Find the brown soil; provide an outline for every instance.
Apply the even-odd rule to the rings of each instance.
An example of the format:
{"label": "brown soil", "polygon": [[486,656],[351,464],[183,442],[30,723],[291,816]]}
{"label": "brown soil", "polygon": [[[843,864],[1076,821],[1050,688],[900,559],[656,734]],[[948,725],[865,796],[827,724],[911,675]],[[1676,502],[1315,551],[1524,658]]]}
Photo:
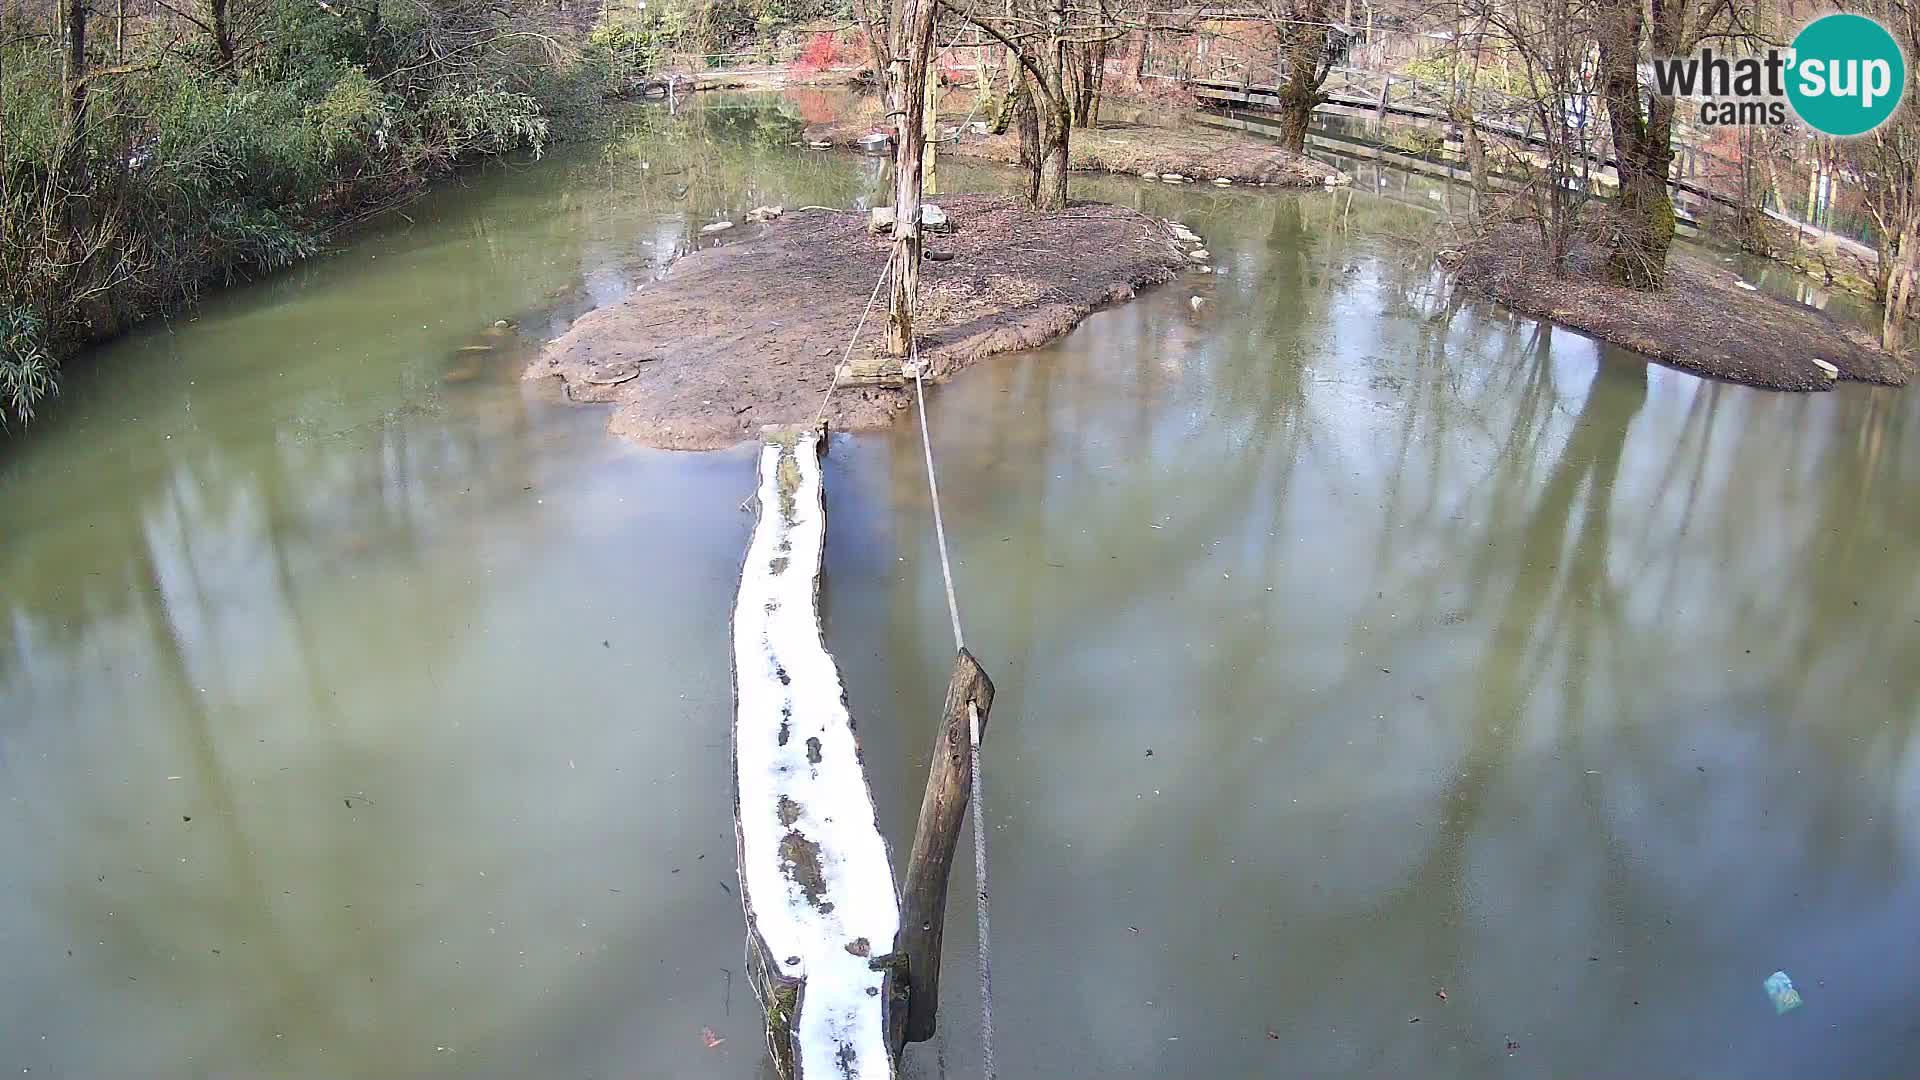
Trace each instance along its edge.
{"label": "brown soil", "polygon": [[[676,263],[669,274],[613,305],[586,314],[530,362],[526,378],[559,377],[570,400],[618,405],[610,426],[615,432],[658,447],[711,450],[753,437],[762,425],[807,422],[814,417],[889,255],[889,238],[868,234],[867,214],[814,209],[720,234],[731,242],[701,250]],[[1066,333],[1099,306],[1132,298],[1138,288],[1171,279],[1187,262],[1165,224],[1128,208],[1079,203],[1059,214],[1036,214],[1001,196],[954,196],[938,199],[954,229],[931,236],[928,250],[953,256],[950,261],[925,261],[921,271],[920,350],[938,379],[989,355],[1035,346]],[[832,397],[825,419],[842,431],[886,427],[908,407],[911,391],[841,386]],[[884,338],[886,296],[882,294],[854,352],[855,360],[879,354]]]}
{"label": "brown soil", "polygon": [[1467,247],[1455,265],[1460,283],[1524,313],[1563,324],[1682,370],[1767,389],[1806,391],[1829,390],[1835,382],[1810,361],[1815,357],[1837,366],[1841,378],[1896,386],[1905,384],[1914,374],[1914,360],[1884,353],[1870,335],[1816,309],[1737,286],[1738,276],[1700,257],[1677,250],[1670,255],[1667,287],[1653,292],[1627,289],[1601,281],[1601,252],[1583,243],[1570,254],[1566,276],[1553,276],[1537,232],[1522,224],[1494,229]]}
{"label": "brown soil", "polygon": [[[1202,184],[1222,177],[1240,184],[1308,188],[1349,183],[1351,178],[1333,166],[1283,149],[1273,142],[1234,131],[1105,121],[1092,129],[1074,129],[1069,140],[1069,170],[1129,174],[1177,174]],[[977,135],[963,130],[938,146],[940,154],[1010,164],[1019,163],[1018,135]],[[810,142],[831,142],[840,147],[851,147],[870,134],[887,131],[875,108],[871,117],[854,115],[834,123],[808,128],[803,137]],[[942,127],[957,127],[973,113],[943,108]]]}

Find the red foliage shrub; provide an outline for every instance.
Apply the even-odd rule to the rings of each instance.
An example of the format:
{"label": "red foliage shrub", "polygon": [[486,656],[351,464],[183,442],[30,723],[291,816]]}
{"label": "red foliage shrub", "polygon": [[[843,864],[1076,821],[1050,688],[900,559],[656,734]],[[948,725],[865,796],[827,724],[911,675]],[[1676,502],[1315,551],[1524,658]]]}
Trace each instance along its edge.
{"label": "red foliage shrub", "polygon": [[826,31],[815,35],[790,65],[794,71],[802,73],[818,73],[837,66],[840,58],[840,46],[834,34]]}

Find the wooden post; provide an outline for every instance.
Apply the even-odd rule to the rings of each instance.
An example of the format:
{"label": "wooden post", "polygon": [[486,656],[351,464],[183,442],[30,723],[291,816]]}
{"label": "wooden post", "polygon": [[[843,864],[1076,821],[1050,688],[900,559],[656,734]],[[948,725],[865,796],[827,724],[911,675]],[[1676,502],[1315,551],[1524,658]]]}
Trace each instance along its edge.
{"label": "wooden post", "polygon": [[901,8],[895,12],[887,102],[896,124],[895,158],[895,214],[893,226],[893,270],[887,338],[887,355],[904,360],[910,351],[914,336],[912,317],[916,298],[922,243],[920,225],[925,109],[924,98],[933,46],[937,0],[900,0]]}
{"label": "wooden post", "polygon": [[906,957],[908,972],[908,1002],[905,1039],[911,1042],[926,1041],[934,1036],[937,1016],[939,975],[949,875],[973,781],[969,703],[977,710],[982,738],[994,696],[993,684],[971,654],[963,647],[956,656],[930,763],[927,783],[903,887],[900,932],[895,950]]}
{"label": "wooden post", "polygon": [[924,95],[923,128],[925,135],[922,162],[922,195],[937,195],[936,157],[938,140],[940,135],[938,123],[938,104],[940,92],[940,78],[937,66],[929,64]]}

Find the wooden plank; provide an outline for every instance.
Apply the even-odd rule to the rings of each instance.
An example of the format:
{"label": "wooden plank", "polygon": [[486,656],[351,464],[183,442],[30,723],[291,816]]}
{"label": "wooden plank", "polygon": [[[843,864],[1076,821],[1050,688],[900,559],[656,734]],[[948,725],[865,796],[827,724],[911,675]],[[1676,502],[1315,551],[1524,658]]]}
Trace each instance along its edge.
{"label": "wooden plank", "polygon": [[963,648],[957,652],[929,765],[929,774],[902,893],[900,947],[908,964],[909,1004],[905,1030],[905,1040],[916,1042],[930,1040],[935,1033],[946,899],[951,866],[970,794],[973,775],[969,703],[978,711],[980,734],[983,738],[994,695],[994,685],[972,655]]}
{"label": "wooden plank", "polygon": [[858,357],[836,366],[834,378],[835,384],[842,387],[857,386],[874,386],[900,388],[906,386],[906,378],[901,358],[883,355],[868,357]]}
{"label": "wooden plank", "polygon": [[905,1014],[903,964],[894,951],[900,914],[886,847],[881,835],[838,671],[821,635],[817,598],[825,531],[818,428],[769,429],[759,462],[759,514],[745,562],[733,619],[735,819],[740,887],[748,934],[748,978],[766,1008],[769,1050],[778,1074],[789,1079],[893,1080]]}

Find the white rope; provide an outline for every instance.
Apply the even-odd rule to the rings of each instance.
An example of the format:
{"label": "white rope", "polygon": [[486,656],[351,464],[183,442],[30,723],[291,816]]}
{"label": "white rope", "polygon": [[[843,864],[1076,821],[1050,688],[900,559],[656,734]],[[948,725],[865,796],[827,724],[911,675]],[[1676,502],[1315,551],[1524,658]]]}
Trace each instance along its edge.
{"label": "white rope", "polygon": [[870,296],[869,301],[856,326],[843,354],[843,360],[834,369],[829,386],[813,421],[813,426],[817,427],[823,419],[827,408],[837,387],[840,368],[850,362],[851,353],[856,345],[862,330],[876,303],[878,294],[889,278],[893,265],[894,258],[891,252]]}
{"label": "white rope", "polygon": [[[971,779],[970,796],[977,892],[976,899],[978,951],[977,960],[980,991],[982,1074],[985,1080],[997,1080],[993,1048],[993,1028],[990,971],[990,933],[987,840],[984,801],[980,722],[977,702],[968,700]],[[926,469],[946,597],[957,652],[965,648],[957,603],[934,464],[924,395],[923,370],[915,340],[910,340],[910,363],[914,379]]]}
{"label": "white rope", "polygon": [[959,615],[933,461],[925,405],[921,367],[916,340],[910,347],[910,360],[913,370],[931,501],[947,604],[957,651],[964,648],[964,639]]}
{"label": "white rope", "polygon": [[980,725],[977,703],[968,701],[972,775],[971,787],[972,821],[975,841],[974,854],[977,889],[978,966],[981,1000],[981,1036],[983,1077],[987,1080],[996,1080],[997,1072],[994,1059],[992,1005],[990,989],[990,947],[989,896],[983,786],[980,751]]}

